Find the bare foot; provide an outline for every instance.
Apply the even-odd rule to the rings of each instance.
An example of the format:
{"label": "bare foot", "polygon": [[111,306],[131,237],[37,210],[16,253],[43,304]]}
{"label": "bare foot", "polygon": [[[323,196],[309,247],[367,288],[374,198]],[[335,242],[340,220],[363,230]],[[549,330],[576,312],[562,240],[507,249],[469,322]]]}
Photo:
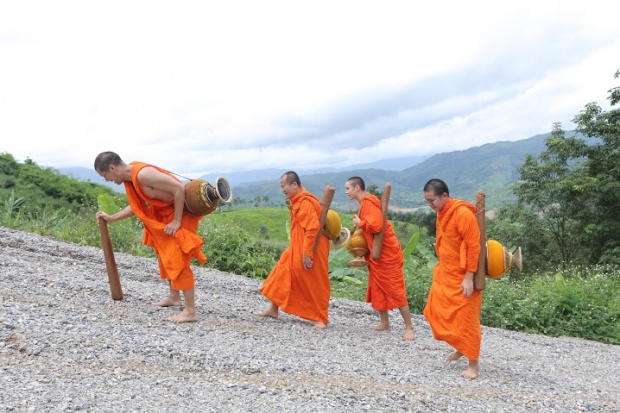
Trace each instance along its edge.
{"label": "bare foot", "polygon": [[463,354],[457,351],[455,351],[449,355],[445,360],[445,363],[449,363],[453,361],[455,361],[459,359],[463,356]]}
{"label": "bare foot", "polygon": [[182,301],[180,297],[175,298],[169,296],[157,302],[155,302],[152,304],[159,307],[169,307],[182,306]]}
{"label": "bare foot", "polygon": [[324,329],[328,326],[325,323],[321,322],[315,322],[314,325],[314,330],[315,330],[319,331]]}
{"label": "bare foot", "polygon": [[472,367],[471,362],[467,369],[462,372],[461,375],[463,377],[471,380],[476,379],[479,375],[479,370],[477,366],[473,366]]}
{"label": "bare foot", "polygon": [[275,311],[271,308],[268,309],[263,311],[258,311],[253,313],[253,314],[258,316],[267,317],[278,318],[278,310],[276,309]]}
{"label": "bare foot", "polygon": [[197,321],[195,314],[196,313],[191,313],[185,309],[182,312],[176,315],[170,317],[166,320],[176,323],[180,323],[193,322]]}
{"label": "bare foot", "polygon": [[377,325],[369,328],[370,330],[377,331],[390,331],[390,327],[389,324],[383,324],[381,323]]}
{"label": "bare foot", "polygon": [[415,337],[413,329],[406,329],[405,333],[402,338],[403,338],[404,341],[412,341],[414,338]]}

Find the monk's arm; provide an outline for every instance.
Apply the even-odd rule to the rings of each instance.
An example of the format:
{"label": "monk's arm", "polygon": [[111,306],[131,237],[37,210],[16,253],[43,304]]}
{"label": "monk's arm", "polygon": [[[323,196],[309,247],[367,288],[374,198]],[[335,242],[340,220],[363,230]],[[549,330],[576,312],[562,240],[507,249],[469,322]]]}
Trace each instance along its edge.
{"label": "monk's arm", "polygon": [[167,225],[167,226],[164,230],[165,233],[168,228],[172,231],[171,236],[181,227],[184,207],[185,201],[185,189],[183,185],[179,183],[179,186],[175,186],[174,199],[174,207],[175,213],[173,221]]}
{"label": "monk's arm", "polygon": [[109,223],[117,221],[134,216],[135,215],[133,211],[129,205],[123,209],[112,215],[109,215],[103,212],[99,211],[96,215],[97,219],[102,219]]}
{"label": "monk's arm", "polygon": [[473,273],[477,271],[479,257],[481,248],[480,243],[480,232],[476,217],[471,211],[462,208],[456,222],[458,231],[460,235],[465,243],[467,255],[466,266],[466,271]]}
{"label": "monk's arm", "polygon": [[302,202],[298,214],[298,219],[301,225],[304,229],[303,254],[313,260],[313,251],[316,237],[319,232],[319,217],[313,205],[309,202]]}
{"label": "monk's arm", "polygon": [[457,223],[458,230],[466,246],[466,271],[463,282],[462,287],[464,295],[468,298],[473,292],[473,282],[474,274],[477,270],[479,254],[480,254],[480,232],[476,217],[471,211],[462,208],[463,212],[458,216]]}
{"label": "monk's arm", "polygon": [[[139,173],[138,177],[141,185],[152,187],[169,195],[169,199],[172,198],[174,202],[174,209],[175,213],[172,221],[165,226],[164,232],[172,236],[181,227],[185,198],[185,186],[180,182],[171,176],[152,167],[144,167]],[[160,199],[163,201],[167,201],[167,199]]]}

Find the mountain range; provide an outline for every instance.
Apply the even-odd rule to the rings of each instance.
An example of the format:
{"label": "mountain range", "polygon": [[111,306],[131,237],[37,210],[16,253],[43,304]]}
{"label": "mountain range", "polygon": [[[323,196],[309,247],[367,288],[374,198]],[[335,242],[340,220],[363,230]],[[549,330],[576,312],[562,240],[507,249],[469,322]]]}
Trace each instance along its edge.
{"label": "mountain range", "polygon": [[[309,170],[296,170],[299,174],[303,186],[320,198],[327,184],[336,187],[332,208],[351,209],[358,207],[349,201],[344,193],[344,184],[350,176],[360,176],[365,180],[367,188],[376,184],[378,191],[383,191],[386,181],[391,183],[390,208],[408,210],[424,207],[422,192],[423,185],[431,178],[442,178],[449,186],[451,195],[474,202],[477,190],[484,189],[486,196],[487,211],[515,201],[509,186],[519,178],[518,170],[528,154],[536,156],[545,150],[545,141],[550,134],[542,134],[521,140],[490,143],[464,150],[440,153],[427,157],[418,156],[377,161],[372,163],[355,165],[344,168],[328,168]],[[258,198],[279,204],[284,200],[279,185],[279,178],[286,169],[263,169],[256,170],[210,174],[198,178],[214,183],[217,177],[223,177],[230,183],[234,197],[250,201]],[[71,176],[79,180],[105,184],[120,192],[124,192],[123,186],[104,182],[94,170],[79,167],[57,169],[60,173]]]}
{"label": "mountain range", "polygon": [[[410,167],[400,170],[390,170],[358,165],[341,171],[311,172],[298,171],[303,186],[320,198],[326,185],[332,185],[337,189],[331,206],[347,210],[358,208],[356,203],[349,201],[344,193],[344,185],[347,179],[353,176],[360,176],[365,180],[367,189],[372,185],[376,185],[379,191],[383,191],[386,181],[391,183],[390,208],[405,210],[415,209],[425,206],[422,191],[424,184],[431,178],[442,178],[449,186],[451,195],[473,202],[477,191],[481,189],[485,190],[487,210],[496,209],[515,200],[509,185],[517,181],[519,174],[518,169],[524,162],[526,155],[538,156],[545,148],[545,141],[550,134],[541,134],[530,138],[511,142],[505,141],[486,144],[464,150],[441,153],[422,159],[411,159]],[[280,201],[283,199],[278,180],[284,170],[273,170],[268,180],[254,179],[232,185],[234,196],[248,200],[254,199],[258,196]],[[216,178],[214,174],[204,178],[209,181]],[[222,175],[228,179],[226,174]]]}

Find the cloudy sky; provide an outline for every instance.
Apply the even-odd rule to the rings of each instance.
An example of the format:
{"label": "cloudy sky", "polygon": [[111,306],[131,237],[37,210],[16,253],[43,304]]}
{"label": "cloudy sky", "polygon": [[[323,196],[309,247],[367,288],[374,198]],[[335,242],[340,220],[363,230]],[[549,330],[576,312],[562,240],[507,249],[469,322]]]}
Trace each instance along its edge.
{"label": "cloudy sky", "polygon": [[347,165],[463,149],[491,142],[522,139],[551,131],[554,121],[571,130],[573,117],[590,101],[607,107],[607,91],[620,83],[613,75],[620,66],[620,25],[617,20],[616,1],[466,1],[262,0],[182,1],[0,0],[0,152],[9,152],[20,162],[28,158],[45,167],[90,167],[99,151],[114,150],[126,161],[142,160],[194,178],[208,173],[270,168],[297,169]]}

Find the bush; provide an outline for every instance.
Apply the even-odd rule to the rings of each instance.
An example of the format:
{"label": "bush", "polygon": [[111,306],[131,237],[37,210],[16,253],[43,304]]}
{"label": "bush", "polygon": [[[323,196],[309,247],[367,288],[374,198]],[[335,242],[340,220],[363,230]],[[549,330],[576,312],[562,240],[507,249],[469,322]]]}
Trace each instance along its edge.
{"label": "bush", "polygon": [[368,275],[368,270],[363,267],[350,267],[348,264],[354,257],[343,247],[337,249],[333,247],[330,251],[329,264],[329,270],[330,282],[333,296],[350,299],[358,301],[365,301]]}
{"label": "bush", "polygon": [[418,228],[407,244],[404,251],[406,260],[404,270],[405,274],[407,294],[410,310],[414,313],[421,314],[425,306],[432,281],[432,272],[437,260],[434,254],[434,246],[432,240],[426,236],[427,230],[423,228]]}
{"label": "bush", "polygon": [[230,225],[214,225],[201,225],[199,232],[203,237],[205,241],[203,249],[208,258],[207,266],[222,271],[264,279],[275,265],[286,246],[281,243],[251,237],[241,228]]}
{"label": "bush", "polygon": [[541,275],[517,283],[505,279],[488,282],[483,301],[482,320],[483,325],[518,331],[543,334],[551,336],[569,336],[595,340],[620,345],[620,278],[615,270],[603,267],[589,268],[571,268],[563,273]]}

